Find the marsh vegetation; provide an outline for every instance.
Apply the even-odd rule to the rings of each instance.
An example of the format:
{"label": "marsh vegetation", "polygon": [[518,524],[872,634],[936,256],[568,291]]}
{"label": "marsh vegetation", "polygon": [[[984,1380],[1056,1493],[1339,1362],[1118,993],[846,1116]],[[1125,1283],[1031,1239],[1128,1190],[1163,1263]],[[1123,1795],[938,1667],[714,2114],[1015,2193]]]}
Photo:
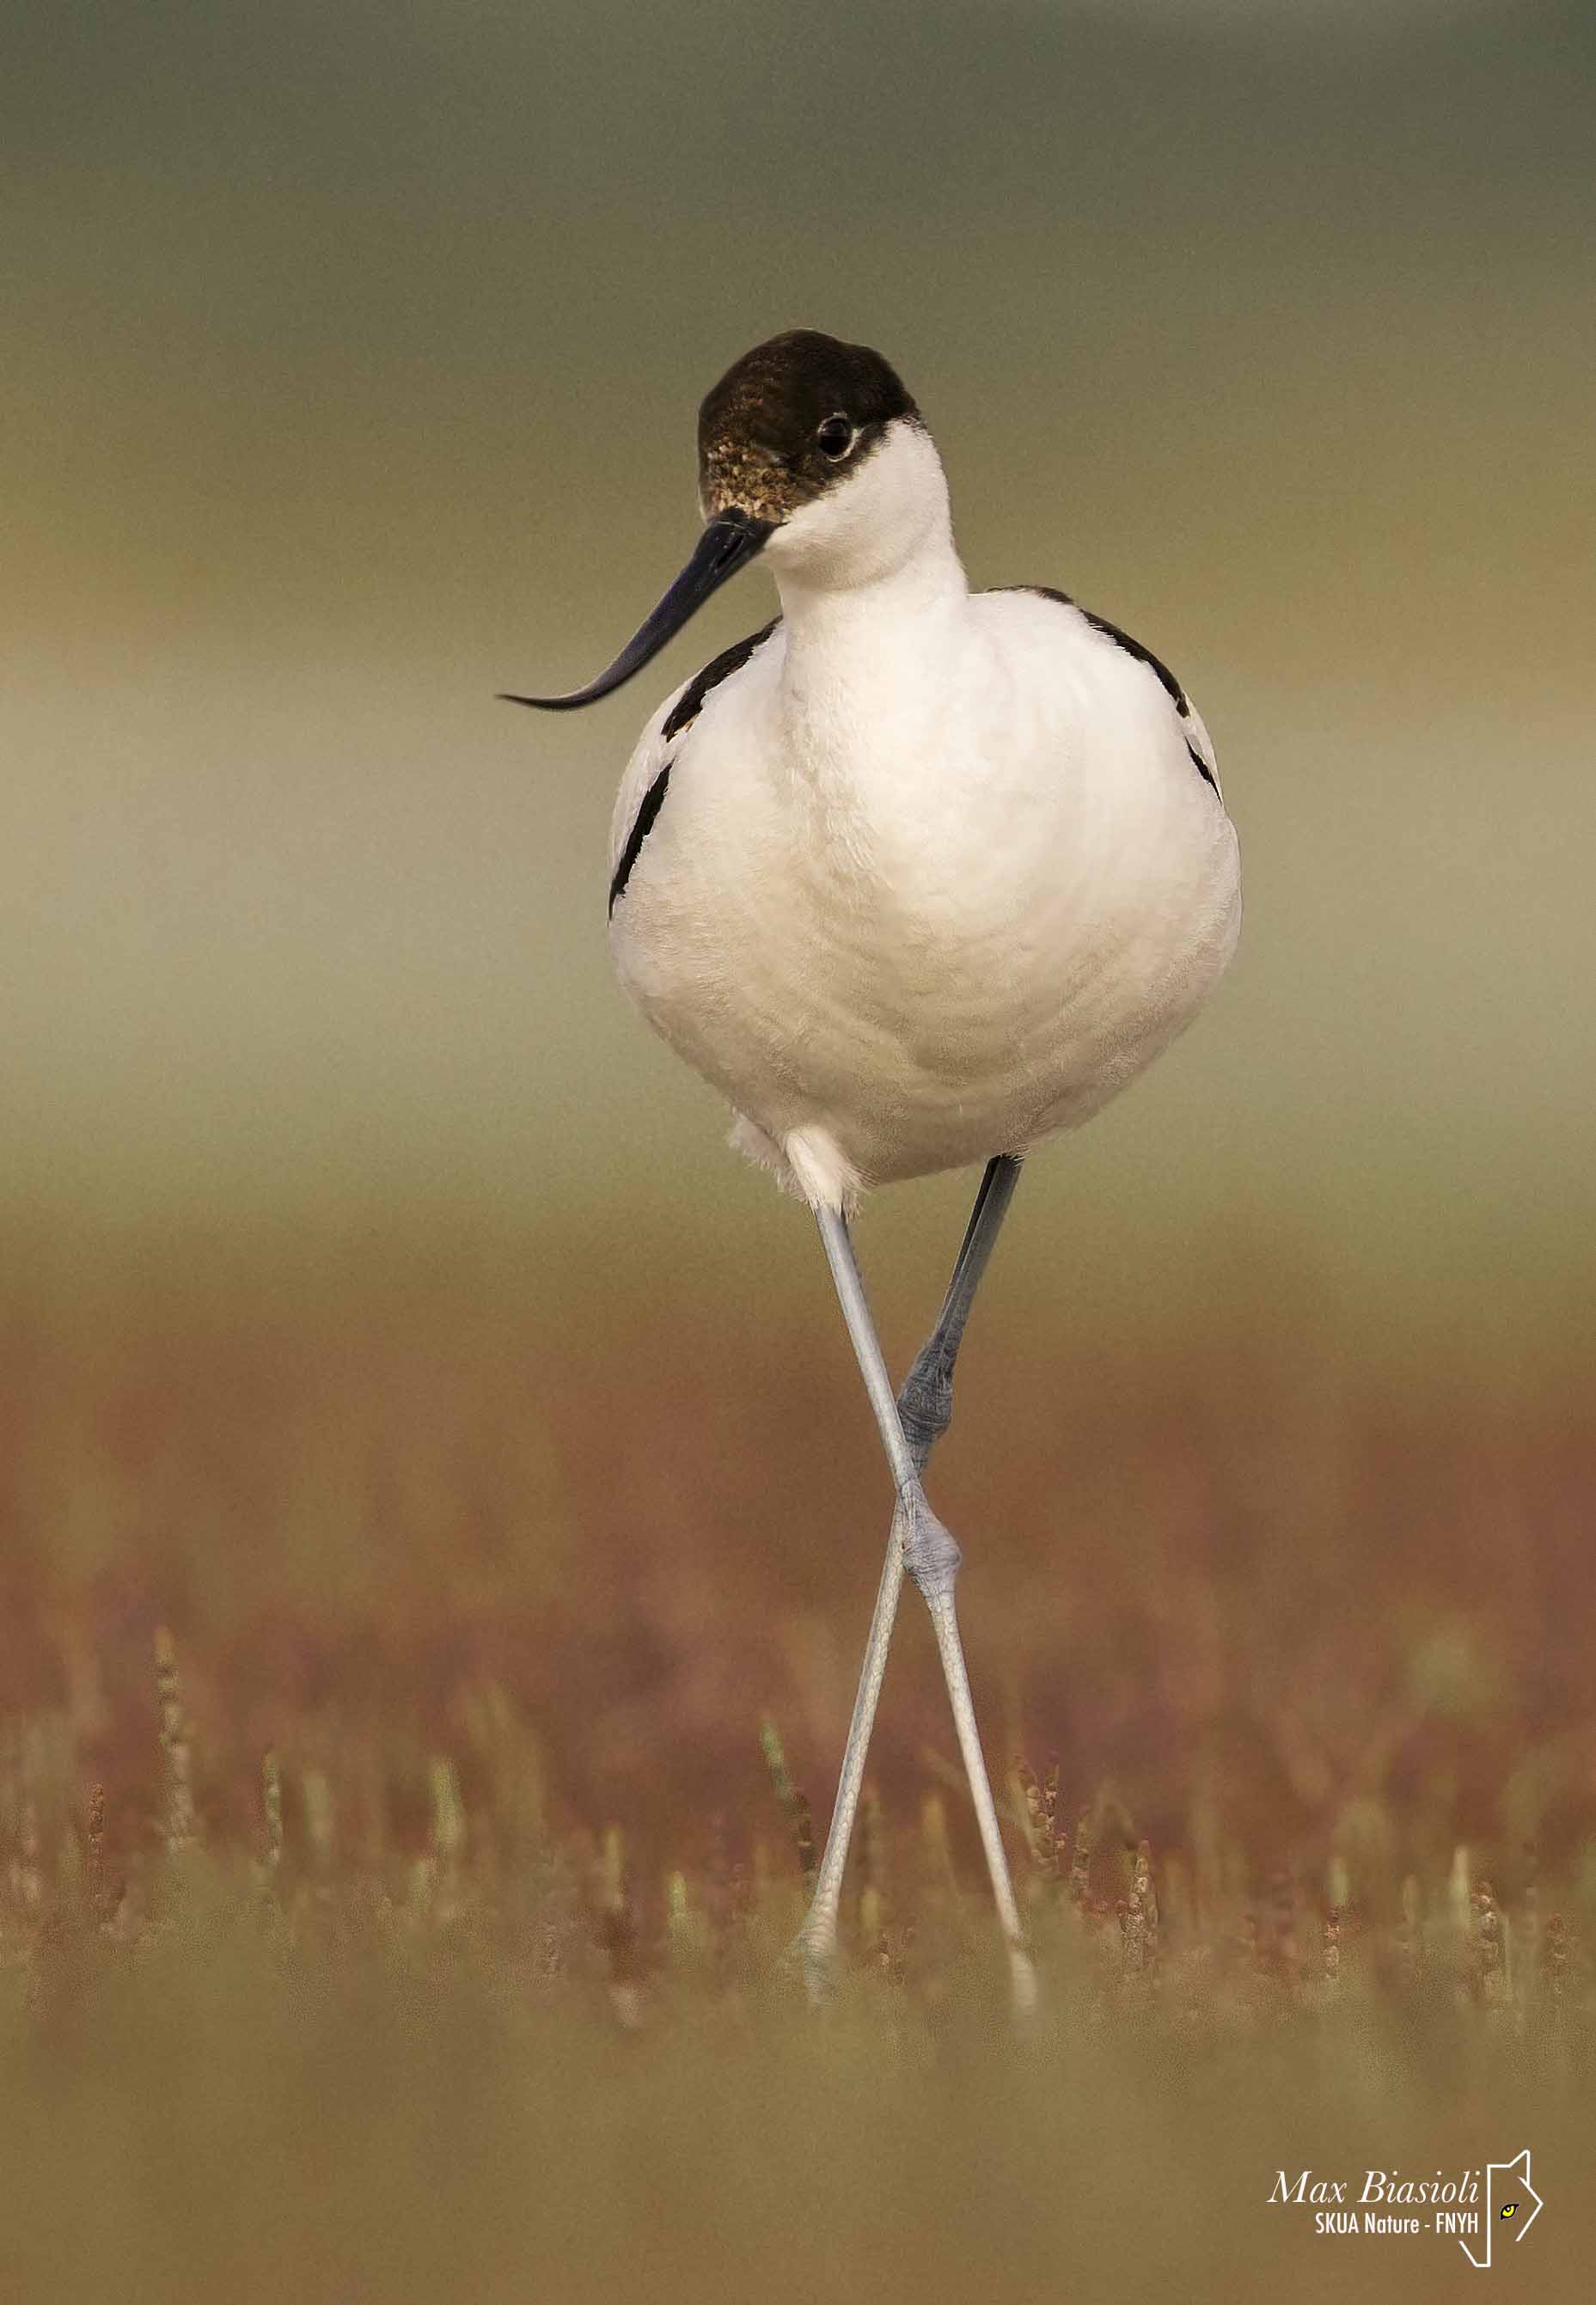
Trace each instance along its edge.
{"label": "marsh vegetation", "polygon": [[832,2005],[812,2017],[783,1963],[826,1809],[886,1518],[870,1433],[825,1315],[778,1309],[728,1357],[689,1307],[667,1356],[647,1304],[566,1306],[554,1343],[517,1278],[379,1260],[233,1272],[224,1288],[148,1265],[89,1300],[21,1290],[5,1327],[8,1530],[0,1571],[0,2116],[10,2168],[0,2291],[43,2305],[114,2292],[146,2299],[788,2297],[842,2284],[890,2299],[1173,2293],[1450,2295],[1464,2268],[1448,2241],[1332,2241],[1267,2199],[1277,2169],[1465,2166],[1532,2145],[1549,2214],[1527,2241],[1541,2296],[1571,2295],[1592,2105],[1596,1825],[1586,1664],[1592,1438],[1573,1381],[1397,1387],[1309,1334],[1144,1338],[1105,1354],[1059,1318],[1038,1356],[988,1334],[969,1358],[941,1493],[969,1543],[972,1664],[1046,1989],[1035,2032],[1010,2036],[998,1949],[924,1627],[895,1655],[845,1914],[848,1962]]}

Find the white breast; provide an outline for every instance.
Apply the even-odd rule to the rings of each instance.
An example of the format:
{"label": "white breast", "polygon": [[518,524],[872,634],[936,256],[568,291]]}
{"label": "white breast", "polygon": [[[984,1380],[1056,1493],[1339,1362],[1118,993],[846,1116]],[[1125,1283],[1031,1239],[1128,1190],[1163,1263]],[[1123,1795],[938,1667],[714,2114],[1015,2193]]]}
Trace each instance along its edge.
{"label": "white breast", "polygon": [[751,1123],[737,1141],[777,1165],[789,1136],[836,1149],[841,1182],[885,1183],[1014,1151],[1090,1117],[1188,1024],[1227,963],[1240,923],[1236,839],[1215,790],[1193,766],[1182,722],[1153,671],[1060,603],[1019,591],[977,594],[843,639],[778,629],[673,742],[661,740],[668,703],[645,730],[616,806],[615,856],[621,855],[644,793],[669,761],[669,787],[612,916],[612,943],[622,980],[656,1029]]}

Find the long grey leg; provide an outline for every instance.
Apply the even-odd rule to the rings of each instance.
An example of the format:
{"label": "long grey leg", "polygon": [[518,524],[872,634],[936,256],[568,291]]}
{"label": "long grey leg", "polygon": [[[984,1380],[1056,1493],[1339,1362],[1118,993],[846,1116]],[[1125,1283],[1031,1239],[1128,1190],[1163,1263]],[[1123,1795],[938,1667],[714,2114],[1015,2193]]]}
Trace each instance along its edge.
{"label": "long grey leg", "polygon": [[1036,1993],[977,1731],[954,1603],[954,1586],[961,1559],[957,1544],[926,1501],[920,1477],[925,1461],[950,1418],[953,1369],[969,1311],[1017,1181],[1019,1159],[1003,1155],[989,1163],[936,1326],[895,1403],[845,1224],[834,1212],[816,1211],[822,1239],[898,1493],[827,1846],[810,1912],[798,1941],[812,1994],[822,1992],[834,1958],[842,1882],[881,1680],[905,1567],[921,1588],[930,1612],[1000,1919],[1009,1948],[1013,2000],[1017,2014],[1032,2007]]}
{"label": "long grey leg", "polygon": [[[835,1955],[841,1892],[876,1708],[904,1577],[904,1546],[895,1514],[869,1636],[827,1844],[800,1944],[814,1989],[821,1989]],[[1019,1159],[1002,1155],[988,1164],[935,1328],[920,1353],[897,1401],[899,1416],[917,1472],[922,1467],[950,1417],[952,1373],[965,1321],[1018,1178]]]}
{"label": "long grey leg", "polygon": [[1021,1163],[1018,1156],[1004,1155],[991,1159],[985,1170],[936,1325],[913,1365],[897,1399],[900,1418],[918,1469],[922,1472],[931,1451],[950,1421],[953,1374],[965,1323],[1017,1184]]}

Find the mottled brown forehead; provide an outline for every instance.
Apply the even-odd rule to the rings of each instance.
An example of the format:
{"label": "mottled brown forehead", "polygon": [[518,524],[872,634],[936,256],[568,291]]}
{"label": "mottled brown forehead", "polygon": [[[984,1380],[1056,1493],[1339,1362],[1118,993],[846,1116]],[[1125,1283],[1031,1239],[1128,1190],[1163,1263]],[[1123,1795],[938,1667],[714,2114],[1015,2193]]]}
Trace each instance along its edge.
{"label": "mottled brown forehead", "polygon": [[[896,372],[879,353],[811,330],[794,330],[775,336],[744,354],[711,389],[700,406],[699,430],[700,493],[709,515],[735,505],[761,519],[778,521],[819,495],[857,462],[896,417],[917,418],[915,404]],[[828,417],[844,414],[861,435],[859,448],[844,468],[829,463],[815,444],[817,430]]]}

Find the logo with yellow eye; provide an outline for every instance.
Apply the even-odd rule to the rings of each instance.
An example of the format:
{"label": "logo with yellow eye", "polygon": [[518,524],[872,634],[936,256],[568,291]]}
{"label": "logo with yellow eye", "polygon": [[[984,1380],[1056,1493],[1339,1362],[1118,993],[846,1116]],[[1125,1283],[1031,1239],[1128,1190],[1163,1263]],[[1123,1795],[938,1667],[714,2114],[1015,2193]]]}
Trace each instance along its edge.
{"label": "logo with yellow eye", "polygon": [[1532,2181],[1530,2151],[1527,2148],[1510,2162],[1486,2164],[1486,2221],[1481,2236],[1484,2243],[1484,2255],[1477,2255],[1468,2240],[1459,2236],[1460,2245],[1472,2264],[1481,2269],[1491,2265],[1492,2227],[1497,2222],[1513,2226],[1512,2242],[1523,2241],[1539,2215],[1543,2203]]}

